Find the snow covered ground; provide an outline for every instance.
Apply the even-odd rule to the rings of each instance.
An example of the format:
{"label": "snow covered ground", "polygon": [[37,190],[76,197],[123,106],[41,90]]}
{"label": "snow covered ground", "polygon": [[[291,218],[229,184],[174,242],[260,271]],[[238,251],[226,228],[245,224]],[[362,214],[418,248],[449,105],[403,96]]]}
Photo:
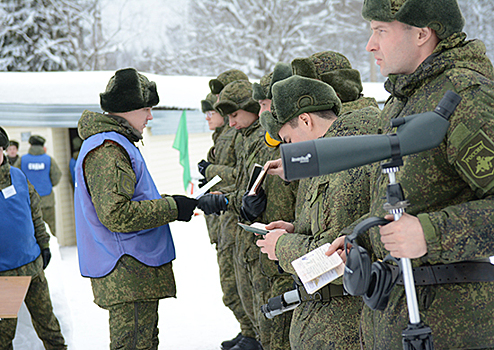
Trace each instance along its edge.
{"label": "snow covered ground", "polygon": [[[210,244],[203,215],[193,217],[190,223],[176,222],[170,224],[175,244],[177,257],[173,264],[177,287],[177,299],[172,298],[161,300],[159,306],[159,349],[190,350],[206,350],[219,349],[221,341],[235,337],[240,330],[232,312],[223,305],[216,258],[216,250]],[[96,350],[109,348],[108,312],[100,308],[94,303],[89,279],[81,277],[78,266],[77,247],[58,247],[56,239],[52,237],[51,242],[52,259],[45,272],[48,279],[55,313],[61,324],[63,334],[70,350]],[[17,331],[14,346],[14,350],[40,350],[44,349],[32,326],[27,309],[23,306],[20,311]]]}

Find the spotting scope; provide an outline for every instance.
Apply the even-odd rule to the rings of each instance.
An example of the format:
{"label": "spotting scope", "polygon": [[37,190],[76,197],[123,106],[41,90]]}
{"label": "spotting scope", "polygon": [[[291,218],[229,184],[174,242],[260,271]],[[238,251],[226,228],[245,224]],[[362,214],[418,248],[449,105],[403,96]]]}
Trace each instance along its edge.
{"label": "spotting scope", "polygon": [[434,111],[397,118],[391,120],[391,127],[398,127],[395,134],[334,137],[281,145],[280,149],[285,179],[292,180],[323,175],[336,172],[396,157],[400,157],[425,151],[437,147],[442,141],[445,136],[449,126],[449,118],[461,100],[460,96],[448,90]]}

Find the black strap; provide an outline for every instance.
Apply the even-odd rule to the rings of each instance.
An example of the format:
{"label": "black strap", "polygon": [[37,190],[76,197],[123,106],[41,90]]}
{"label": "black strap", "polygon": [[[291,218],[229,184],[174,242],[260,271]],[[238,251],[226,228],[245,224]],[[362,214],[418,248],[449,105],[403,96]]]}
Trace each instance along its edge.
{"label": "black strap", "polygon": [[[431,265],[427,265],[413,268],[413,272],[415,285],[425,285],[448,284],[482,282],[494,282],[494,265],[489,262],[460,262],[458,263]],[[400,274],[396,283],[403,286],[403,279],[398,267],[393,265],[389,265],[394,276]]]}
{"label": "black strap", "polygon": [[330,283],[312,294],[308,294],[304,287],[299,285],[298,287],[300,295],[300,298],[302,302],[306,301],[329,302],[332,297],[341,297],[349,295],[347,294],[342,285],[338,285]]}

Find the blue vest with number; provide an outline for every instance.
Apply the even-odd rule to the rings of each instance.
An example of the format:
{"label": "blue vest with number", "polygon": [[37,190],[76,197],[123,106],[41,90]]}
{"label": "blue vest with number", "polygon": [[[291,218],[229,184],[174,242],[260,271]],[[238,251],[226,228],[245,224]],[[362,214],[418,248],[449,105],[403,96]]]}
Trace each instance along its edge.
{"label": "blue vest with number", "polygon": [[160,266],[175,259],[175,250],[169,225],[165,225],[150,229],[125,233],[111,231],[100,222],[85,183],[82,165],[87,154],[95,148],[103,144],[105,140],[112,140],[124,147],[128,154],[137,180],[131,201],[140,201],[158,199],[162,198],[158,191],[139,150],[125,137],[115,132],[105,132],[91,136],[83,142],[77,161],[75,169],[76,178],[75,191],[75,214],[77,243],[80,269],[82,276],[95,278],[104,276],[111,272],[122,255],[126,254],[132,256],[141,262],[149,266]]}
{"label": "blue vest with number", "polygon": [[0,214],[2,218],[0,221],[0,272],[14,269],[34,261],[40,254],[40,248],[36,241],[34,227],[32,219],[30,197],[26,176],[17,168],[11,167],[10,174],[13,187],[16,193],[9,196],[9,192],[12,188],[3,189],[0,194]]}
{"label": "blue vest with number", "polygon": [[51,157],[46,154],[38,155],[27,154],[21,157],[21,169],[26,175],[29,180],[33,185],[40,196],[45,196],[49,195],[52,191],[52,183],[50,177]]}

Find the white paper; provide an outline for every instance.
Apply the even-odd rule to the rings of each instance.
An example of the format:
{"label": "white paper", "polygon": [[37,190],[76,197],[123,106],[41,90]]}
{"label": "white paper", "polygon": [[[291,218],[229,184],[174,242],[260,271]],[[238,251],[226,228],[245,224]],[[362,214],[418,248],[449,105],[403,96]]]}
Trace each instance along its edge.
{"label": "white paper", "polygon": [[202,187],[199,190],[195,195],[194,199],[198,199],[201,197],[211,188],[222,180],[220,176],[216,175],[206,184]]}
{"label": "white paper", "polygon": [[312,293],[342,275],[344,271],[344,264],[339,254],[335,252],[334,254],[328,257],[324,254],[328,249],[331,243],[327,243],[316,249],[293,261],[292,264],[298,276],[304,285],[308,293]]}

